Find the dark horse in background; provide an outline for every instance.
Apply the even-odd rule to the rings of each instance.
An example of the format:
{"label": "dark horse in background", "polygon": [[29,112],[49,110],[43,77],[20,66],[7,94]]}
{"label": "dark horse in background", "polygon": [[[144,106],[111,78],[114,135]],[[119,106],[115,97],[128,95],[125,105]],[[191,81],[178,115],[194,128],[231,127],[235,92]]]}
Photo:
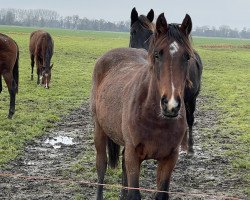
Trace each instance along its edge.
{"label": "dark horse in background", "polygon": [[153,22],[152,24],[154,17],[154,12],[152,9],[148,12],[147,16],[143,15],[138,16],[138,11],[137,13],[136,8],[133,8],[131,12],[131,18],[130,37],[130,42],[129,47],[134,48],[142,48],[148,50],[150,40],[150,36],[153,34],[154,28],[155,28]]}
{"label": "dark horse in background", "polygon": [[[94,142],[96,150],[96,165],[98,177],[97,200],[103,200],[103,187],[104,177],[107,167],[107,157],[106,148],[108,149],[109,159],[109,165],[116,168],[119,157],[120,146],[124,146],[124,155],[122,161],[122,182],[123,186],[138,188],[139,186],[140,166],[143,161],[149,159],[154,159],[158,161],[157,176],[157,190],[166,192],[157,192],[155,199],[162,200],[169,199],[169,188],[171,175],[179,154],[179,148],[185,134],[187,125],[184,98],[184,93],[186,82],[189,78],[189,61],[195,55],[189,39],[189,35],[191,31],[192,23],[190,16],[186,15],[181,25],[172,24],[168,24],[163,13],[157,19],[155,32],[152,37],[148,53],[144,49],[127,48],[113,49],[102,56],[96,63],[93,74],[93,82],[91,96],[91,108],[95,125],[95,129]],[[139,190],[127,189],[123,189],[121,198],[131,200],[139,200],[141,197]]]}
{"label": "dark horse in background", "polygon": [[18,46],[14,40],[6,35],[0,33],[0,94],[2,91],[2,75],[7,85],[10,96],[10,105],[8,117],[9,118],[11,119],[15,112],[15,104],[16,94],[18,93],[18,89],[19,69],[19,50]]}
{"label": "dark horse in background", "polygon": [[[196,99],[199,93],[201,85],[201,78],[203,66],[200,57],[196,51],[194,51],[194,57],[190,59],[189,64],[190,65],[189,70],[190,82],[186,83],[184,100],[186,109],[187,121],[189,129],[188,140],[188,146],[187,143],[187,132],[184,138],[182,145],[182,150],[188,150],[188,155],[192,156],[194,152],[193,147],[193,138],[192,129],[194,122],[194,113],[196,106]],[[130,43],[130,47],[137,48],[143,48],[148,51],[148,44],[153,33],[152,30],[155,24],[149,22],[154,20],[144,20],[147,17],[140,16],[139,18],[137,12],[134,7],[131,12],[131,22]],[[148,15],[150,15],[152,19],[152,11],[150,11]],[[192,25],[188,28],[192,29]]]}
{"label": "dark horse in background", "polygon": [[37,30],[37,31],[32,32],[30,36],[30,42],[29,46],[31,62],[31,80],[33,80],[33,70],[35,61],[36,61],[37,71],[37,84],[43,84],[45,88],[49,88],[49,86],[51,78],[51,70],[53,66],[53,63],[52,65],[50,64],[52,56],[53,56],[54,44],[53,40],[50,34],[46,32],[41,30]]}

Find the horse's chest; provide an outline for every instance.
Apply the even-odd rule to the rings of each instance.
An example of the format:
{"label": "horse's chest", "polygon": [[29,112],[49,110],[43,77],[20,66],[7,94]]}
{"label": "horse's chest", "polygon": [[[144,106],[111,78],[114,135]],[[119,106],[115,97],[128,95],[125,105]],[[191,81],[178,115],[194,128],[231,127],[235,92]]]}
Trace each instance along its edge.
{"label": "horse's chest", "polygon": [[185,126],[181,126],[177,129],[167,128],[163,129],[149,130],[144,130],[142,129],[136,133],[138,138],[134,138],[134,144],[136,148],[136,150],[139,156],[143,159],[154,159],[158,160],[163,159],[167,157],[174,151],[178,149],[185,132]]}

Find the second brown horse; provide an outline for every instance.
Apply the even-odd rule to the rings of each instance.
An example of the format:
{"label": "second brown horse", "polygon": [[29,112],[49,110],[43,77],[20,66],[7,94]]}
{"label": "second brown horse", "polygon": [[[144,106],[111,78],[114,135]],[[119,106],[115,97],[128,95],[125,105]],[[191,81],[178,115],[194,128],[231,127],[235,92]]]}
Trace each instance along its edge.
{"label": "second brown horse", "polygon": [[[186,130],[186,114],[184,102],[184,94],[185,84],[189,77],[188,72],[190,58],[194,56],[193,49],[190,42],[189,37],[192,27],[192,22],[190,16],[186,15],[181,25],[173,24],[168,24],[163,13],[157,18],[155,34],[153,34],[148,53],[144,50],[131,48],[123,48],[111,50],[102,56],[97,62],[94,69],[91,103],[95,126],[96,165],[98,177],[97,200],[103,200],[103,187],[104,177],[107,166],[107,160],[106,147],[108,147],[109,155],[109,164],[114,167],[117,166],[119,155],[119,146],[121,145],[125,147],[122,164],[123,170],[123,186],[127,186],[131,188],[139,188],[140,167],[143,160],[150,159],[154,159],[158,161],[157,177],[157,189],[162,192],[157,193],[155,199],[160,200],[165,200],[169,198],[168,191],[172,172],[177,160],[179,147]],[[122,191],[122,199],[135,200],[142,199],[139,190],[132,189]]]}
{"label": "second brown horse", "polygon": [[53,66],[53,64],[51,64],[50,65],[52,56],[53,56],[54,44],[53,40],[50,34],[46,32],[41,30],[37,30],[37,31],[32,32],[30,36],[30,42],[29,46],[31,62],[31,80],[33,80],[33,72],[34,64],[36,61],[37,71],[37,84],[43,84],[45,88],[49,88],[49,86],[51,78],[51,70]]}

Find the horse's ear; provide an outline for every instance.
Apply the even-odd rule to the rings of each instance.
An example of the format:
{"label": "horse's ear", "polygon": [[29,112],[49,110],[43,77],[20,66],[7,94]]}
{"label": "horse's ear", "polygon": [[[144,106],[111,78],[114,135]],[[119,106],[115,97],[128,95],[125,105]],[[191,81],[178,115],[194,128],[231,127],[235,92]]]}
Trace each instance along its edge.
{"label": "horse's ear", "polygon": [[183,33],[187,36],[191,33],[192,27],[192,22],[191,18],[187,13],[181,25],[181,29]]}
{"label": "horse's ear", "polygon": [[137,12],[135,7],[134,7],[131,12],[131,27],[132,25],[132,24],[138,20],[138,12]]}
{"label": "horse's ear", "polygon": [[158,18],[156,22],[156,32],[159,34],[166,34],[168,29],[168,25],[166,19],[164,15],[164,13],[161,13]]}
{"label": "horse's ear", "polygon": [[151,22],[153,21],[154,17],[154,12],[152,8],[147,15],[148,20]]}

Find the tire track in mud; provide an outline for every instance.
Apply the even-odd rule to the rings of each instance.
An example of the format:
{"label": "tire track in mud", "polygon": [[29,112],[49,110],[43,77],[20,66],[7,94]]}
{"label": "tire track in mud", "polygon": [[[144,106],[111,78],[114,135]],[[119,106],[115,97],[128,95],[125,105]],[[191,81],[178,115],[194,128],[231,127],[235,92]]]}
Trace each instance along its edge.
{"label": "tire track in mud", "polygon": [[[93,170],[95,165],[94,159],[95,155],[93,140],[93,127],[88,103],[79,108],[73,111],[56,124],[56,127],[48,131],[45,135],[30,142],[26,146],[22,155],[13,161],[7,164],[6,168],[0,170],[0,173],[11,173],[20,174],[28,176],[35,176],[56,177],[64,179],[73,179],[84,180],[80,174],[86,174],[84,178],[88,177],[90,182],[96,182],[96,172]],[[172,179],[170,189],[171,192],[204,193],[214,194],[214,196],[182,196],[171,193],[171,199],[224,199],[217,196],[221,195],[230,196],[235,196],[242,199],[248,199],[241,190],[244,184],[239,177],[231,175],[232,169],[227,158],[222,156],[222,150],[212,141],[215,139],[221,142],[228,142],[222,138],[207,138],[205,129],[211,132],[216,132],[216,111],[206,111],[197,109],[196,113],[194,129],[194,142],[195,156],[192,158],[187,158],[185,154],[180,154],[178,162],[172,175]],[[30,180],[7,177],[0,177],[0,199],[73,199],[77,196],[82,199],[94,199],[96,187],[77,184],[52,182],[45,180]],[[141,187],[148,188],[155,188],[156,176],[156,166],[154,161],[145,161],[142,166]],[[209,101],[209,98],[205,97],[198,99],[198,108]],[[153,194],[142,192],[143,199],[153,199]],[[72,171],[73,165],[83,165],[78,169]],[[79,159],[84,160],[79,164]],[[110,178],[106,175],[106,180]]]}

